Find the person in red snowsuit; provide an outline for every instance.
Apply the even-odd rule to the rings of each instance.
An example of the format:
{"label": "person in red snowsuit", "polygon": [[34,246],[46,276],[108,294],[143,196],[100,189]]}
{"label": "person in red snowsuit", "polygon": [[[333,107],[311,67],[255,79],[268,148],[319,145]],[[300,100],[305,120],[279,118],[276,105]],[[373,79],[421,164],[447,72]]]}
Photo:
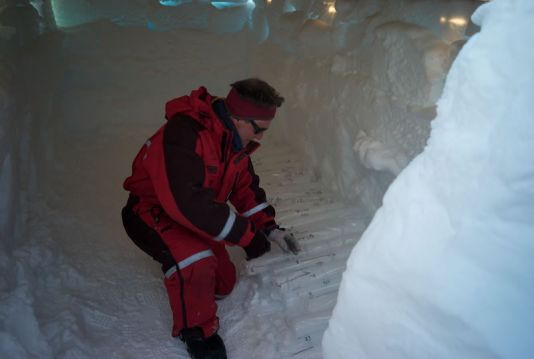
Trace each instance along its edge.
{"label": "person in red snowsuit", "polygon": [[269,84],[259,79],[246,79],[233,84],[226,98],[213,97],[203,86],[188,95],[174,99],[166,103],[166,123],[144,143],[133,162],[132,175],[125,180],[124,187],[130,193],[128,201],[122,212],[123,221],[127,234],[140,248],[161,264],[165,276],[164,281],[173,315],[172,335],[180,337],[186,343],[192,358],[226,358],[224,344],[217,332],[219,327],[216,300],[230,294],[236,282],[236,271],[225,248],[226,245],[243,247],[249,260],[258,257],[271,250],[268,236],[280,231],[275,220],[275,210],[267,201],[249,157],[259,146],[258,142],[269,127],[277,109],[285,100]]}

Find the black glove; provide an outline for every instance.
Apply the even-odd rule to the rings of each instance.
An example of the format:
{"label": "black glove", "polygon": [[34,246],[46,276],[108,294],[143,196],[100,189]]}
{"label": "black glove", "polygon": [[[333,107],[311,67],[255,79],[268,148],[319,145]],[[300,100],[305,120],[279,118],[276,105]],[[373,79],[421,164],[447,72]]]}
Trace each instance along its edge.
{"label": "black glove", "polygon": [[247,255],[247,260],[257,258],[261,256],[270,250],[271,245],[264,233],[261,231],[257,231],[255,235],[252,240],[248,246],[244,247],[244,249]]}

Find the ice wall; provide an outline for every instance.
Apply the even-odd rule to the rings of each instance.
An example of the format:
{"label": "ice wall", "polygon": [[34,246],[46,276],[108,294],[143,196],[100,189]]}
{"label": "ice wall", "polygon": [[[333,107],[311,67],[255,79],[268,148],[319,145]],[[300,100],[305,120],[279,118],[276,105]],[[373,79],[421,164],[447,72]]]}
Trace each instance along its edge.
{"label": "ice wall", "polygon": [[[336,16],[328,21],[321,17],[310,19],[309,12],[298,10],[291,12],[269,8],[263,9],[271,27],[271,36],[259,49],[255,73],[273,79],[288,99],[282,110],[282,120],[277,123],[277,136],[290,143],[307,159],[319,178],[347,200],[361,199],[373,212],[380,205],[383,193],[396,175],[425,145],[435,113],[435,102],[439,97],[450,65],[464,41],[470,15],[479,3],[470,1],[338,1]],[[455,25],[448,22],[452,18],[464,19],[465,25]],[[366,137],[366,141],[361,141],[362,132]]]}
{"label": "ice wall", "polygon": [[15,212],[15,198],[17,191],[14,187],[17,180],[17,173],[13,159],[16,155],[15,146],[17,142],[13,135],[14,121],[14,100],[11,89],[13,84],[11,80],[13,75],[5,58],[0,58],[0,238],[7,238],[13,234],[13,215]]}
{"label": "ice wall", "polygon": [[54,144],[49,137],[53,121],[55,97],[54,88],[61,77],[56,68],[61,65],[57,41],[61,34],[53,33],[42,35],[44,41],[37,44],[32,41],[38,36],[38,23],[30,20],[37,20],[35,16],[27,17],[22,22],[17,14],[6,19],[0,10],[0,19],[13,26],[0,26],[0,118],[0,293],[0,356],[9,353],[9,357],[47,357],[51,355],[49,346],[42,333],[37,319],[38,315],[35,300],[39,279],[44,276],[38,265],[44,263],[53,264],[55,255],[44,240],[37,235],[31,239],[27,230],[29,220],[28,211],[47,188],[48,174],[53,174],[50,152]]}
{"label": "ice wall", "polygon": [[219,2],[205,0],[166,2],[139,0],[128,0],[108,1],[100,0],[88,2],[84,0],[55,0],[52,7],[56,23],[61,28],[73,27],[97,21],[109,21],[122,26],[144,26],[151,30],[166,31],[177,28],[186,29],[199,29],[213,31],[219,33],[240,31],[247,24],[250,15],[254,8],[253,2],[248,4],[244,1],[230,1],[226,3],[235,3],[241,6],[225,8],[218,8],[213,5]]}
{"label": "ice wall", "polygon": [[[71,26],[104,19],[125,26],[145,26],[151,30],[162,31],[177,28],[195,28],[217,33],[240,32],[258,45],[251,53],[250,74],[260,76],[273,83],[288,98],[271,136],[290,143],[308,160],[318,178],[347,200],[362,200],[372,212],[379,206],[386,189],[401,168],[422,150],[428,137],[431,121],[435,115],[435,103],[441,92],[445,76],[452,60],[463,43],[471,14],[481,2],[469,0],[401,0],[397,1],[375,0],[302,1],[298,0],[233,2],[246,5],[218,9],[209,1],[176,2],[177,6],[163,6],[157,1],[115,2],[94,2],[57,0],[53,2],[55,18],[59,26]],[[367,137],[366,144],[373,143],[379,146],[355,146],[358,136],[362,131]],[[384,167],[384,163],[393,163],[395,168]],[[335,5],[336,13],[329,12],[329,8]],[[396,154],[395,158],[383,158],[389,154]],[[380,148],[380,153],[373,154],[374,148]]]}
{"label": "ice wall", "polygon": [[[41,19],[37,11],[29,2],[21,1],[1,1],[0,6],[0,235],[2,239],[13,238],[15,231],[24,220],[19,214],[23,202],[21,198],[28,180],[31,166],[36,164],[27,161],[31,146],[31,136],[40,123],[34,123],[36,112],[32,111],[28,103],[31,99],[28,95],[37,92],[36,98],[47,98],[37,91],[47,84],[35,85],[30,77],[41,67],[36,63],[41,56],[35,53],[42,49],[34,48],[34,41],[44,29],[41,25]],[[26,87],[30,87],[33,91],[29,91]]]}
{"label": "ice wall", "polygon": [[[387,186],[411,158],[421,151],[426,141],[434,111],[434,103],[440,92],[449,65],[461,43],[465,27],[439,22],[440,16],[452,16],[451,5],[459,4],[460,14],[469,14],[478,3],[471,1],[435,1],[431,7],[423,1],[338,1],[336,16],[326,15],[322,1],[273,1],[273,6],[258,1],[254,9],[246,6],[219,10],[203,1],[188,2],[178,7],[161,7],[154,1],[70,1],[56,0],[43,2],[53,6],[54,21],[61,27],[79,26],[68,31],[79,32],[95,52],[102,51],[100,40],[113,25],[102,20],[125,26],[145,27],[167,36],[166,30],[179,28],[198,29],[214,32],[240,32],[232,39],[245,45],[237,50],[233,45],[230,52],[222,41],[216,48],[219,59],[218,67],[204,71],[200,58],[198,73],[181,76],[172,70],[183,61],[197,61],[196,46],[205,47],[205,40],[189,43],[176,36],[153,42],[141,59],[147,63],[142,76],[118,65],[107,81],[123,76],[125,81],[144,81],[142,110],[147,112],[134,120],[161,122],[154,114],[165,99],[204,83],[218,94],[224,94],[228,83],[245,74],[263,77],[280,89],[287,99],[270,136],[292,143],[314,169],[318,178],[350,200],[361,196],[371,210],[377,207]],[[17,222],[22,230],[28,211],[22,206],[36,203],[47,189],[48,176],[53,176],[55,138],[54,131],[61,131],[55,120],[57,101],[85,101],[65,94],[55,97],[56,82],[63,81],[62,88],[69,88],[73,75],[72,66],[99,66],[82,52],[70,49],[77,61],[68,65],[62,64],[61,52],[67,44],[62,44],[55,35],[17,60],[18,68],[2,71],[2,114],[0,148],[2,157],[0,179],[0,221],[3,226],[0,261],[2,277],[0,283],[2,292],[0,342],[12,352],[52,353],[41,331],[37,310],[47,311],[45,306],[34,304],[49,296],[48,279],[68,277],[72,272],[64,263],[52,235],[38,232],[28,239],[22,232],[9,235]],[[88,114],[74,113],[69,123],[97,132]],[[236,71],[234,57],[251,59],[250,64]],[[119,46],[117,61],[132,54]],[[69,311],[61,313],[60,320],[68,323],[71,319]],[[185,56],[180,46],[185,42],[192,56]],[[82,79],[94,86],[102,78]],[[1,28],[0,36],[8,37],[11,29]],[[163,82],[151,73],[167,73]],[[182,36],[204,36],[199,30]],[[44,328],[52,337],[56,328]],[[18,75],[11,80],[3,74]],[[101,23],[81,26],[94,20]],[[42,277],[43,269],[52,272]],[[101,86],[114,85],[104,81]]]}
{"label": "ice wall", "polygon": [[534,163],[531,159],[534,148],[534,106],[532,102],[534,91],[534,50],[526,45],[533,37],[534,4],[528,0],[494,0],[480,8],[472,17],[483,27],[463,48],[449,73],[428,144],[423,152],[395,180],[384,197],[384,204],[353,251],[344,274],[336,307],[323,341],[325,358],[530,358],[534,356],[534,286],[534,221]]}
{"label": "ice wall", "polygon": [[[287,123],[279,127],[278,136],[291,143],[308,158],[318,177],[348,199],[362,197],[372,210],[377,208],[384,192],[397,172],[386,169],[375,171],[383,165],[365,162],[376,157],[381,162],[391,162],[391,159],[373,155],[369,151],[372,147],[353,146],[362,130],[368,138],[367,143],[381,144],[382,154],[398,153],[397,168],[420,152],[428,138],[430,120],[435,116],[434,104],[441,91],[445,74],[465,36],[469,15],[480,2],[469,0],[446,1],[406,0],[310,1],[294,0],[258,1],[254,4],[217,10],[208,0],[163,2],[180,6],[161,6],[159,1],[114,1],[56,0],[43,2],[52,6],[54,18],[60,27],[76,26],[105,19],[124,26],[145,26],[152,30],[161,31],[177,28],[196,28],[220,33],[241,31],[259,43],[256,60],[251,66],[251,75],[260,75],[275,83],[288,98],[285,108]],[[331,15],[327,10],[329,5],[335,5],[337,12]],[[247,2],[236,0],[235,4]]]}
{"label": "ice wall", "polygon": [[31,290],[29,286],[30,280],[26,272],[27,267],[26,260],[19,257],[21,253],[17,251],[24,243],[26,215],[28,206],[27,187],[30,170],[27,126],[32,119],[29,113],[22,117],[24,102],[17,98],[17,78],[15,71],[19,69],[14,63],[12,58],[7,58],[5,51],[0,59],[0,270],[2,274],[0,278],[0,290],[2,294],[0,301],[0,342],[3,351],[25,358],[27,350],[47,354],[46,344],[39,333],[34,311]]}
{"label": "ice wall", "polygon": [[21,115],[23,111],[21,102],[17,95],[20,91],[18,71],[20,71],[20,58],[24,57],[26,48],[29,44],[39,33],[39,19],[36,11],[29,3],[15,6],[13,2],[1,1],[0,6],[0,237],[5,245],[6,239],[12,237],[18,224],[23,222],[17,217],[20,207],[21,184],[23,181],[26,164],[20,160],[27,149],[27,143],[23,128],[29,124]]}

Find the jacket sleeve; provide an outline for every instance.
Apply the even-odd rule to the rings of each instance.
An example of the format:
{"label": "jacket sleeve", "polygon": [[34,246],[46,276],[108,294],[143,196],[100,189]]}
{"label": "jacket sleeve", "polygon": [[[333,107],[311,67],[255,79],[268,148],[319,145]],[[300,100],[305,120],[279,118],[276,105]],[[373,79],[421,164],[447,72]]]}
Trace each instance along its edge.
{"label": "jacket sleeve", "polygon": [[244,247],[248,245],[255,234],[253,226],[246,217],[238,215],[226,204],[215,202],[215,192],[208,188],[204,187],[205,167],[202,157],[202,149],[199,142],[199,138],[202,127],[194,120],[186,116],[171,119],[163,131],[163,145],[162,158],[155,162],[157,168],[150,171],[156,175],[152,178],[157,196],[165,212],[174,220],[200,236],[217,241],[224,240],[232,244]]}
{"label": "jacket sleeve", "polygon": [[240,175],[236,183],[233,191],[230,197],[230,201],[242,216],[250,219],[258,229],[271,229],[277,226],[275,219],[275,208],[267,202],[265,192],[259,185],[260,180],[258,175],[255,173],[252,162],[249,157],[247,159],[248,163],[246,168]]}

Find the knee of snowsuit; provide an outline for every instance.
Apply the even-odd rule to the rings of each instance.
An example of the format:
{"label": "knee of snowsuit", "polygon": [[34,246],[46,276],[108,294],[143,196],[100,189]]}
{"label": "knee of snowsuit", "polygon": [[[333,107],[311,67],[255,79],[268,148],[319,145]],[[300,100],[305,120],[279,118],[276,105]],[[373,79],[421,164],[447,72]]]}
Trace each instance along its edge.
{"label": "knee of snowsuit", "polygon": [[173,316],[173,323],[172,336],[179,336],[182,329],[200,327],[206,337],[210,336],[218,330],[219,322],[216,314],[217,310],[215,299],[228,295],[232,290],[236,281],[236,271],[223,244],[218,242],[207,242],[194,235],[184,235],[184,230],[161,211],[153,211],[137,214],[135,210],[136,200],[131,198],[122,212],[124,226],[128,235],[137,246],[155,260],[162,264],[162,269],[165,275],[164,282]]}
{"label": "knee of snowsuit", "polygon": [[140,217],[133,211],[134,206],[139,202],[138,197],[130,196],[126,205],[122,210],[122,219],[125,230],[132,241],[144,252],[151,256],[156,261],[162,265],[162,270],[164,273],[175,264],[175,262],[170,253],[167,247],[163,242],[157,232],[140,219]]}

